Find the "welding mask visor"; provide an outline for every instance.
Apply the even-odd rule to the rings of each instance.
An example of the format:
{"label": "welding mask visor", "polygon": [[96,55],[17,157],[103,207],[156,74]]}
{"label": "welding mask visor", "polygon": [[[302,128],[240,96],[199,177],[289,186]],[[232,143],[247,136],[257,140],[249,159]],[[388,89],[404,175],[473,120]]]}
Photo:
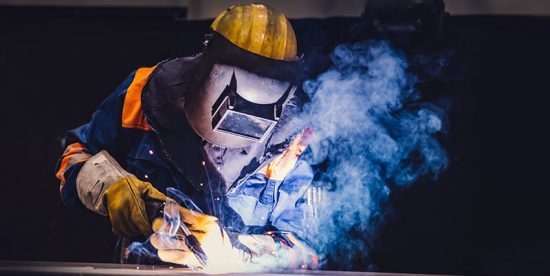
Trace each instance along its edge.
{"label": "welding mask visor", "polygon": [[195,131],[204,139],[214,144],[228,148],[244,147],[256,142],[260,143],[269,137],[279,120],[284,109],[296,90],[296,80],[301,68],[301,60],[293,61],[286,61],[270,59],[241,49],[228,41],[222,36],[215,33],[210,41],[202,57],[208,68],[201,84],[187,97],[185,110],[188,121]]}
{"label": "welding mask visor", "polygon": [[279,119],[283,108],[286,102],[295,89],[289,82],[281,81],[260,77],[235,67],[222,65],[215,65],[215,71],[227,71],[221,74],[232,77],[212,107],[212,128],[215,132],[219,132],[237,136],[257,142],[262,142],[269,134]]}

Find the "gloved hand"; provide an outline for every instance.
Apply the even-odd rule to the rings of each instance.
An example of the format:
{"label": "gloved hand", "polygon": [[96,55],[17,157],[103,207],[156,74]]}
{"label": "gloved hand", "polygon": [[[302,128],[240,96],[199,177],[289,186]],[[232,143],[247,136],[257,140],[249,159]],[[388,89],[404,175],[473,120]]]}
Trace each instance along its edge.
{"label": "gloved hand", "polygon": [[[174,263],[196,267],[202,267],[200,262],[186,245],[183,231],[179,227],[179,223],[185,223],[190,231],[199,241],[208,259],[206,268],[211,272],[222,272],[241,271],[245,268],[250,270],[270,268],[283,269],[315,269],[317,265],[317,257],[314,251],[289,232],[270,232],[259,235],[236,235],[237,241],[244,250],[235,248],[226,232],[218,223],[217,218],[193,211],[177,206],[177,214],[182,220],[158,218],[153,221],[153,228],[155,232],[150,239],[151,244],[157,249],[159,258],[165,262]],[[165,208],[165,218],[167,213],[172,213]]]}
{"label": "gloved hand", "polygon": [[[179,215],[180,220],[158,218],[153,221],[153,229],[155,233],[151,236],[150,241],[153,246],[158,250],[158,255],[164,262],[174,263],[196,267],[203,267],[199,261],[186,245],[183,231],[179,227],[179,223],[185,223],[189,230],[198,240],[207,257],[208,266],[202,268],[207,268],[211,271],[227,271],[237,269],[243,264],[244,252],[237,249],[233,248],[230,240],[225,230],[220,226],[216,217],[207,215],[184,208],[178,205],[175,216]],[[165,217],[167,212],[165,207]]]}
{"label": "gloved hand", "polygon": [[253,234],[239,235],[237,240],[252,253],[251,264],[258,264],[263,269],[267,268],[284,269],[316,269],[318,264],[318,258],[314,250],[310,248],[307,244],[298,239],[290,232],[275,231],[271,231],[264,234]]}
{"label": "gloved hand", "polygon": [[141,181],[131,174],[123,169],[113,157],[107,151],[102,150],[85,162],[77,176],[76,183],[78,195],[81,202],[86,208],[101,215],[108,216],[112,224],[112,229],[115,234],[126,237],[134,237],[141,234],[147,237],[153,233],[146,212],[145,204],[144,200],[150,200],[164,202],[167,197],[157,190],[149,183]]}
{"label": "gloved hand", "polygon": [[141,235],[148,237],[153,233],[153,231],[146,212],[144,200],[152,200],[164,202],[166,200],[166,196],[153,187],[150,183],[141,181],[133,176],[125,176],[114,183],[106,190],[103,196],[103,202],[108,212],[108,216],[112,225],[112,231],[119,236],[130,237]]}

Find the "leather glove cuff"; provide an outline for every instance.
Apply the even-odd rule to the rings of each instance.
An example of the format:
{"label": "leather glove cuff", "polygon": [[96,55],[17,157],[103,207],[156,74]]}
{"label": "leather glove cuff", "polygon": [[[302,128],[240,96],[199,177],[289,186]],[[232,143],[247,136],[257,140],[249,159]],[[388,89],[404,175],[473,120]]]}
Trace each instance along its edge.
{"label": "leather glove cuff", "polygon": [[77,176],[76,183],[78,196],[83,205],[88,209],[99,214],[106,216],[108,215],[108,211],[104,205],[103,198],[105,191],[120,179],[126,176],[135,176],[121,168],[114,158],[110,156],[108,152],[104,150],[93,156],[88,160],[84,164]]}

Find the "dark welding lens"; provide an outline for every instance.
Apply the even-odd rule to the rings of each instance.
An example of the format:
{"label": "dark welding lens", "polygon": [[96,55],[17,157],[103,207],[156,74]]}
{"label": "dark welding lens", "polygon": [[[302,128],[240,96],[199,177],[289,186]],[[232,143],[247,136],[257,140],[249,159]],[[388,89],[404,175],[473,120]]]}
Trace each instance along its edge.
{"label": "dark welding lens", "polygon": [[229,110],[228,110],[218,125],[215,130],[232,134],[258,141],[262,140],[265,135],[269,132],[274,125],[275,121],[253,116],[246,114]]}

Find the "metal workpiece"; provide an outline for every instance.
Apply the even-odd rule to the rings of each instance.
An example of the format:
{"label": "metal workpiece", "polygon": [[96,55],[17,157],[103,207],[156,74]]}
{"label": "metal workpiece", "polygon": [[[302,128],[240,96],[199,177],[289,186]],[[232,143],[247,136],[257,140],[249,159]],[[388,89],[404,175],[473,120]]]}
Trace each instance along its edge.
{"label": "metal workpiece", "polygon": [[[0,261],[0,275],[184,275],[198,275],[211,274],[206,271],[198,270],[194,270],[187,268],[164,266],[149,266],[121,264],[95,263],[45,262],[8,261]],[[232,275],[345,275],[386,276],[409,275],[427,275],[425,274],[378,273],[370,272],[327,271],[298,270],[294,271],[276,271],[254,272],[240,272],[220,273],[216,272],[215,274]]]}

